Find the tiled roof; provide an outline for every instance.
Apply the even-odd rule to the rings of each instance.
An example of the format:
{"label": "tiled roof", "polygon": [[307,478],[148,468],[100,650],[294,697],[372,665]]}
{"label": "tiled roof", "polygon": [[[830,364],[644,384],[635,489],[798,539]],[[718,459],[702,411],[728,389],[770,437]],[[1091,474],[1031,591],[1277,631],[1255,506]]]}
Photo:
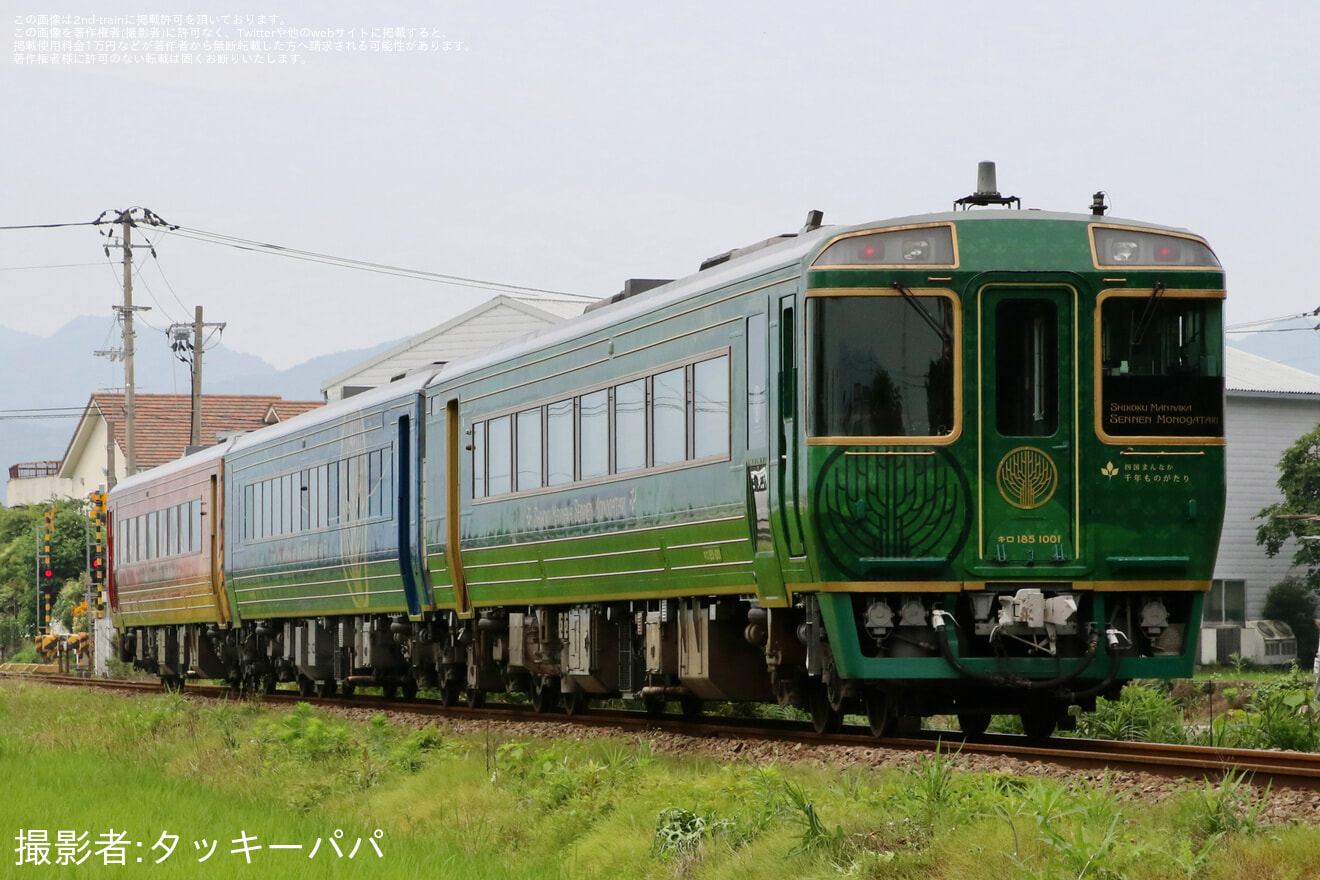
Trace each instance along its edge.
{"label": "tiled roof", "polygon": [[[151,468],[179,458],[189,444],[191,428],[191,396],[185,395],[137,394],[135,398],[135,439],[138,468]],[[234,433],[259,429],[324,405],[322,401],[288,401],[274,395],[203,395],[201,399],[201,441],[203,446],[217,443],[217,433],[227,436]],[[126,429],[123,394],[96,393],[91,396],[85,420],[94,408],[111,424],[118,446],[126,452]]]}
{"label": "tiled roof", "polygon": [[1226,351],[1226,388],[1229,393],[1320,395],[1320,376],[1279,363],[1229,346]]}

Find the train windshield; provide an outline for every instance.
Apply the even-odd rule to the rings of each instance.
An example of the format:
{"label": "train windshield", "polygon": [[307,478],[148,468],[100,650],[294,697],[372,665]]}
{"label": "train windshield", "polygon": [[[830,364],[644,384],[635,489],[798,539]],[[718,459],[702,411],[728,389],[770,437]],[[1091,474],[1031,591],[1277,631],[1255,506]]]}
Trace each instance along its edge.
{"label": "train windshield", "polygon": [[1166,292],[1159,287],[1148,293],[1107,297],[1102,301],[1100,319],[1100,408],[1103,432],[1112,437],[1156,436],[1163,437],[1223,437],[1223,341],[1222,300],[1180,292]]}
{"label": "train windshield", "polygon": [[951,295],[903,291],[861,295],[815,296],[808,300],[810,425],[813,437],[921,438],[950,436],[955,429],[955,303]]}

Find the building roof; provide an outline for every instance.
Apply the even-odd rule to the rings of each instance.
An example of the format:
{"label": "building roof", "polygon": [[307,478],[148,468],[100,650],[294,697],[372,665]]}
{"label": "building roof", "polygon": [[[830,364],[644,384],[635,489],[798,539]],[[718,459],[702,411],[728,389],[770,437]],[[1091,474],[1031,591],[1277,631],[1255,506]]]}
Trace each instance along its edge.
{"label": "building roof", "polygon": [[1281,395],[1320,396],[1320,376],[1292,367],[1228,346],[1225,350],[1226,391],[1230,396]]}
{"label": "building roof", "polygon": [[[546,324],[554,324],[568,318],[582,314],[584,308],[595,300],[560,297],[520,297],[500,294],[439,325],[407,339],[387,350],[354,365],[322,382],[321,389],[325,392],[380,365],[390,362],[404,363],[408,353],[437,344],[439,338],[485,314],[503,306],[522,313]],[[471,344],[452,346],[455,352],[446,359],[451,360],[471,354],[473,349]],[[493,342],[477,340],[476,350],[486,350]]]}
{"label": "building roof", "polygon": [[[189,444],[191,429],[191,395],[137,394],[135,400],[137,467],[142,469],[155,467],[181,457]],[[258,429],[322,406],[322,401],[287,401],[276,395],[203,395],[201,399],[201,445],[212,445],[224,436]],[[124,395],[120,393],[95,393],[91,397],[63,459],[65,464],[80,454],[90,434],[90,423],[101,416],[111,425],[118,447],[126,452],[126,423],[124,417]]]}

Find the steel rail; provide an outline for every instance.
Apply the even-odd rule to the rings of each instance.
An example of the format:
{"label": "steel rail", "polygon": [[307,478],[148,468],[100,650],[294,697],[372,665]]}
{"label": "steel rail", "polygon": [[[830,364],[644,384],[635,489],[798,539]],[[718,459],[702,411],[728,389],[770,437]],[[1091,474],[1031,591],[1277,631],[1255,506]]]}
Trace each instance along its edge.
{"label": "steel rail", "polygon": [[[350,697],[305,697],[285,689],[272,693],[252,695],[253,699],[274,704],[304,703],[333,709],[362,708],[460,720],[482,720],[525,723],[571,724],[604,729],[665,732],[701,739],[751,739],[809,745],[880,749],[917,753],[942,752],[1015,758],[1077,769],[1138,771],[1169,778],[1218,779],[1230,771],[1245,774],[1254,786],[1320,791],[1320,754],[1312,753],[1053,737],[1042,742],[1031,742],[1019,735],[998,734],[969,738],[955,731],[924,730],[915,735],[893,738],[874,738],[865,727],[851,726],[836,734],[815,734],[808,722],[767,719],[711,717],[693,720],[668,715],[656,718],[635,711],[596,709],[574,716],[561,711],[541,713],[521,704],[498,704],[482,707],[446,706],[432,699],[398,700],[360,693]],[[0,677],[52,684],[137,692],[161,693],[159,682],[111,680],[62,675],[0,672]],[[189,683],[183,692],[213,700],[248,696],[224,686]]]}

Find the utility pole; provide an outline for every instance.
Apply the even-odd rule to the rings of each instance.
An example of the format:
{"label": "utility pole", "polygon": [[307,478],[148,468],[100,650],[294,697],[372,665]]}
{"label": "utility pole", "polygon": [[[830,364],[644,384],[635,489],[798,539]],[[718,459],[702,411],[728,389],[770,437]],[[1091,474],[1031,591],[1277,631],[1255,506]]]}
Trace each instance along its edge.
{"label": "utility pole", "polygon": [[202,382],[202,363],[203,345],[202,341],[203,321],[203,306],[195,306],[195,315],[193,329],[192,387],[190,446],[201,446],[201,404]]}
{"label": "utility pole", "polygon": [[[120,241],[117,245],[108,240],[105,250],[107,257],[112,246],[123,250],[123,305],[114,307],[122,319],[123,334],[123,356],[125,364],[125,405],[124,409],[126,444],[126,477],[137,473],[135,393],[133,316],[135,311],[148,311],[148,307],[134,306],[132,299],[132,248],[137,247],[148,247],[155,256],[154,248],[150,242],[138,245],[132,244],[132,230],[137,224],[135,213],[140,214],[143,221],[149,226],[176,229],[149,210],[141,208],[131,208],[117,212],[114,221],[103,220],[110,211],[105,212],[95,221],[96,225],[113,223],[120,225]],[[107,476],[107,483],[112,486],[116,480],[112,461]],[[112,239],[112,232],[106,231],[107,238]]]}
{"label": "utility pole", "polygon": [[136,448],[134,344],[132,290],[132,254],[131,233],[133,225],[130,211],[120,213],[120,221],[122,226],[123,270],[123,290],[124,304],[122,309],[125,368],[126,472],[126,477],[136,474]]}
{"label": "utility pole", "polygon": [[196,306],[194,321],[191,326],[192,340],[188,341],[189,325],[179,324],[171,325],[167,332],[171,341],[171,347],[179,361],[190,365],[192,382],[190,447],[198,447],[202,446],[201,425],[202,366],[204,344],[203,332],[207,327],[223,331],[227,325],[223,323],[206,324],[203,320],[203,307]]}

